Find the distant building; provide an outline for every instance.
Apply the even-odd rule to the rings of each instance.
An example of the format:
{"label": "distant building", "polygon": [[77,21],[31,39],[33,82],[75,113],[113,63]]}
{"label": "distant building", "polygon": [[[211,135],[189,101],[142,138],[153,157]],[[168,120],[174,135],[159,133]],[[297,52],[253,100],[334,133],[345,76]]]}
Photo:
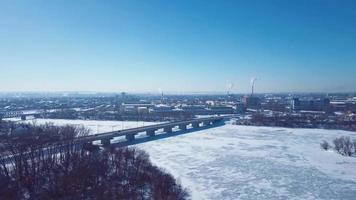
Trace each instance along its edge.
{"label": "distant building", "polygon": [[235,113],[243,113],[245,111],[245,107],[243,103],[242,102],[238,102],[234,107],[235,107]]}
{"label": "distant building", "polygon": [[193,117],[191,115],[187,115],[185,112],[180,109],[177,109],[172,106],[167,105],[163,104],[159,104],[149,109],[149,114],[152,116],[154,116],[165,119],[178,119],[189,118]]}
{"label": "distant building", "polygon": [[207,105],[214,106],[215,104],[215,102],[210,100],[205,102]]}
{"label": "distant building", "polygon": [[242,99],[242,103],[244,104],[245,108],[251,108],[255,109],[260,108],[261,103],[260,102],[260,98],[259,98],[255,96],[244,96]]}
{"label": "distant building", "polygon": [[229,106],[211,106],[213,107],[209,107],[208,111],[212,112],[210,113],[213,114],[233,114],[234,112],[234,111],[233,107]]}
{"label": "distant building", "polygon": [[172,111],[173,107],[168,105],[163,104],[159,104],[155,106],[150,109],[150,112],[159,113],[168,112]]}
{"label": "distant building", "polygon": [[122,112],[127,113],[137,113],[140,111],[138,110],[143,111],[143,108],[146,108],[147,110],[155,105],[147,103],[123,103],[121,106]]}
{"label": "distant building", "polygon": [[209,114],[210,113],[206,110],[205,105],[183,105],[181,108],[184,112],[192,114],[199,115]]}
{"label": "distant building", "polygon": [[139,115],[146,114],[150,113],[149,112],[149,109],[146,107],[138,107],[137,110]]}
{"label": "distant building", "polygon": [[292,101],[292,109],[298,111],[302,110],[309,111],[327,111],[330,107],[330,101],[328,98],[320,99],[313,99],[301,100],[298,98],[294,98]]}
{"label": "distant building", "polygon": [[356,101],[332,101],[331,103],[330,101],[330,106],[333,111],[351,112],[356,112]]}

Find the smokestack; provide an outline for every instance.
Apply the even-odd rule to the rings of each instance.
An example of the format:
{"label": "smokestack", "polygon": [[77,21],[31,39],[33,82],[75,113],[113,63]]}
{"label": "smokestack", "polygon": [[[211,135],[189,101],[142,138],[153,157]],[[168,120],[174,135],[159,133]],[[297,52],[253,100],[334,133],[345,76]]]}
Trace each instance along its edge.
{"label": "smokestack", "polygon": [[160,98],[161,104],[163,104],[163,100],[164,96],[163,90],[160,88],[159,87],[158,92],[161,96],[161,100]]}
{"label": "smokestack", "polygon": [[251,96],[255,94],[254,93],[255,81],[258,79],[253,77],[251,80]]}

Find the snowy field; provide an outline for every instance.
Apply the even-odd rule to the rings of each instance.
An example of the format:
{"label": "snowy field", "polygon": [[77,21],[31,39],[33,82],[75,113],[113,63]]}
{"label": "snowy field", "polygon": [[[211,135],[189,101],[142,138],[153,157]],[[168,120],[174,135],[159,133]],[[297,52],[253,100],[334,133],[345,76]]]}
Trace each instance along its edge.
{"label": "snowy field", "polygon": [[331,151],[320,150],[320,144],[322,140],[332,141],[335,137],[348,135],[356,140],[356,133],[336,130],[302,129],[239,126],[227,124],[223,126],[137,145],[140,148],[148,152],[153,163],[173,174],[186,188],[190,189],[193,199],[252,199],[298,199],[302,200],[311,199],[337,199],[356,200],[356,157],[344,157]]}
{"label": "snowy field", "polygon": [[155,124],[157,124],[157,122],[153,122],[131,121],[110,121],[88,120],[78,120],[56,119],[30,119],[25,121],[21,121],[20,118],[12,118],[8,119],[8,120],[27,123],[34,123],[39,125],[47,123],[52,123],[55,125],[82,125],[90,129],[92,135],[93,134],[101,133],[120,130],[125,129],[133,128]]}

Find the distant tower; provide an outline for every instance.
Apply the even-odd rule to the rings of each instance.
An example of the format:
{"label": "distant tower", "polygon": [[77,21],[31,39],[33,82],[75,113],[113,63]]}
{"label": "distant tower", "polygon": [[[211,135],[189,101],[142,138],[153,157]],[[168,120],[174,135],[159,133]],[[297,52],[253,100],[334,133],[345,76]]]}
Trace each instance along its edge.
{"label": "distant tower", "polygon": [[125,92],[121,92],[121,98],[124,99],[125,99],[126,95],[126,93]]}
{"label": "distant tower", "polygon": [[256,78],[252,78],[251,81],[251,96],[255,95],[254,94],[255,81],[258,80]]}
{"label": "distant tower", "polygon": [[126,92],[121,92],[121,103],[125,103],[126,101],[126,96],[127,96]]}

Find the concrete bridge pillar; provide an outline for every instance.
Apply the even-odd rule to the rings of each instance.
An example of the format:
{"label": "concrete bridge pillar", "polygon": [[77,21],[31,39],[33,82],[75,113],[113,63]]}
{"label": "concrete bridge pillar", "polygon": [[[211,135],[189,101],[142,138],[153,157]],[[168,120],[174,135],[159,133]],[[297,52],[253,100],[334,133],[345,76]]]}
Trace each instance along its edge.
{"label": "concrete bridge pillar", "polygon": [[198,122],[193,122],[192,124],[193,128],[199,128],[199,124],[201,123]]}
{"label": "concrete bridge pillar", "polygon": [[187,125],[185,124],[181,124],[183,125],[179,125],[179,129],[182,130],[187,130]]}
{"label": "concrete bridge pillar", "polygon": [[164,132],[169,133],[173,132],[172,131],[172,127],[164,127]]}
{"label": "concrete bridge pillar", "polygon": [[129,134],[125,135],[125,137],[127,141],[131,141],[135,140],[135,135],[133,134]]}
{"label": "concrete bridge pillar", "polygon": [[206,121],[204,122],[203,123],[204,126],[209,126],[211,123],[211,121]]}
{"label": "concrete bridge pillar", "polygon": [[220,119],[216,119],[218,120],[214,120],[213,119],[212,124],[217,124],[221,122],[223,120]]}
{"label": "concrete bridge pillar", "polygon": [[149,130],[147,130],[146,133],[147,136],[155,136],[155,130],[153,129]]}
{"label": "concrete bridge pillar", "polygon": [[102,146],[107,147],[109,147],[111,143],[110,140],[110,138],[106,139],[102,139],[101,142]]}

